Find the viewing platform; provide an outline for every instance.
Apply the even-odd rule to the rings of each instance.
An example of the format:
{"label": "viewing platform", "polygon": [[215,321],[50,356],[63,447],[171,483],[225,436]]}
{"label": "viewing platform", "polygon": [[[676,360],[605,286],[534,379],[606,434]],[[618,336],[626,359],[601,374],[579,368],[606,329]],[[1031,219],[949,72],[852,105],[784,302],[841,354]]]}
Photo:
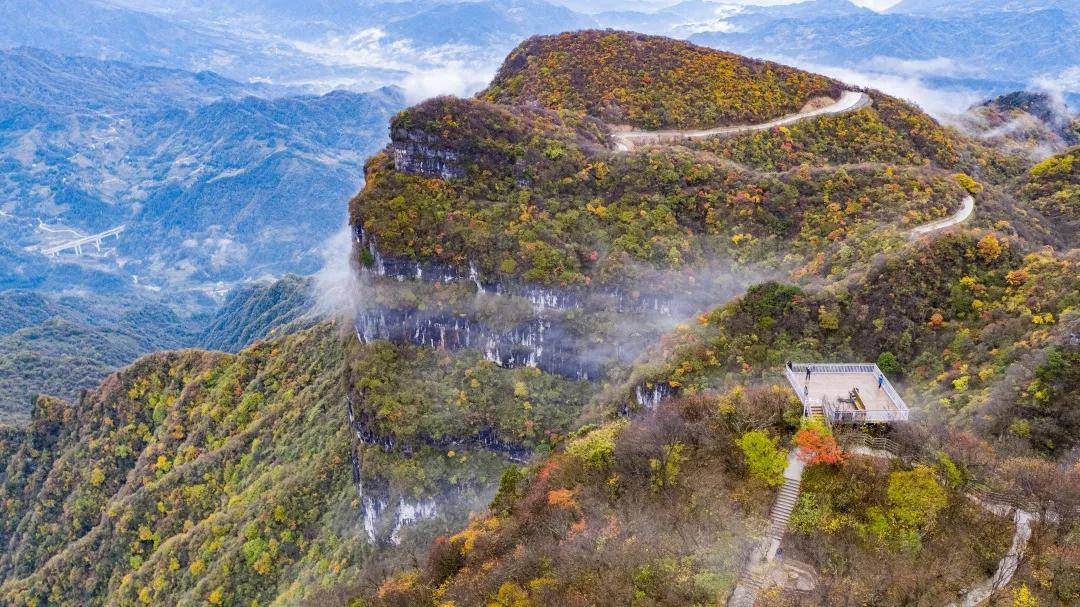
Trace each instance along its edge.
{"label": "viewing platform", "polygon": [[789,363],[784,370],[785,375],[803,405],[805,416],[823,415],[830,424],[892,423],[909,421],[910,410],[888,379],[875,364]]}

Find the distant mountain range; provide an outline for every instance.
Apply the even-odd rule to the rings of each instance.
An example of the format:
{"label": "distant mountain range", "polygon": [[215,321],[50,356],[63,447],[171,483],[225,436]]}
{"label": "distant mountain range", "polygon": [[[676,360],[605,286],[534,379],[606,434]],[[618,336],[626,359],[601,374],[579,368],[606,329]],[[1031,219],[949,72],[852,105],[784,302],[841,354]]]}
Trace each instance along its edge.
{"label": "distant mountain range", "polygon": [[744,30],[700,33],[691,36],[692,41],[761,56],[767,56],[817,64],[864,68],[925,77],[1009,81],[1037,79],[1056,80],[1075,67],[1080,53],[1080,19],[1073,13],[1055,8],[1032,11],[1004,11],[977,14],[940,13],[928,16],[896,13],[879,14],[870,11],[802,19],[788,17],[760,23]]}
{"label": "distant mountain range", "polygon": [[0,47],[33,46],[60,53],[199,71],[212,70],[234,80],[304,87],[321,92],[336,88],[366,90],[389,84],[405,84],[417,97],[437,92],[470,93],[492,74],[498,59],[521,39],[533,35],[595,27],[610,27],[685,38],[710,46],[817,69],[832,66],[927,79],[931,85],[973,89],[983,95],[1001,94],[1036,82],[1068,92],[1080,93],[1080,75],[1076,71],[1080,30],[1077,3],[1064,0],[1005,1],[981,0],[906,0],[880,14],[845,0],[811,0],[794,4],[759,7],[701,0],[689,0],[659,9],[646,3],[584,3],[541,0],[415,0],[323,0],[301,3],[278,0],[203,2],[195,0],[56,0],[47,4],[31,0],[9,0],[0,7]]}
{"label": "distant mountain range", "polygon": [[[322,96],[257,97],[266,87],[238,83],[210,73],[196,73],[61,56],[40,50],[17,49],[0,53],[0,167],[0,233],[10,248],[0,255],[5,288],[70,289],[74,283],[91,290],[114,290],[117,283],[137,283],[145,289],[187,289],[287,272],[313,273],[320,266],[319,246],[343,221],[341,205],[362,183],[364,157],[384,142],[386,120],[403,102],[400,92],[389,88],[364,94],[339,91]],[[62,255],[59,262],[47,260],[38,249],[121,225],[127,226],[119,241],[105,243],[110,250],[81,257]],[[78,264],[88,269],[80,280],[58,269],[57,264]],[[100,273],[120,280],[103,280]]]}
{"label": "distant mountain range", "polygon": [[[198,338],[203,326],[228,326],[228,320],[209,317],[233,284],[293,272],[309,274],[321,267],[323,242],[344,223],[344,203],[363,183],[363,160],[386,141],[386,120],[405,103],[400,90],[387,88],[368,93],[338,91],[320,96],[292,94],[279,86],[239,82],[214,74],[58,55],[48,51],[23,47],[0,53],[0,305],[19,312],[0,328],[0,419],[20,419],[34,394],[42,391],[75,399],[78,390],[96,384],[106,373],[146,352],[205,343],[230,348],[222,337],[212,344]],[[124,232],[101,241],[48,258],[42,250],[123,225]],[[249,340],[260,332],[248,327],[237,337]]]}

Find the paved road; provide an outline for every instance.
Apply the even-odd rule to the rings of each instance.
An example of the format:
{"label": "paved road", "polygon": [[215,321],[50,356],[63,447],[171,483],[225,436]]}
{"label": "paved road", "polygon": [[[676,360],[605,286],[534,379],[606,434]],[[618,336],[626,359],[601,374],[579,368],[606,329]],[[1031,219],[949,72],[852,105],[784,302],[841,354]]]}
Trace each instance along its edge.
{"label": "paved road", "polygon": [[969,195],[963,199],[961,208],[956,213],[949,217],[918,226],[911,230],[911,234],[912,238],[917,238],[932,232],[939,231],[966,221],[971,215],[974,209],[974,198]]}
{"label": "paved road", "polygon": [[[1008,585],[1018,568],[1019,560],[1023,553],[1031,536],[1031,522],[1035,518],[1033,514],[1021,509],[1017,509],[1014,516],[1015,526],[1015,531],[1009,551],[1001,560],[994,576],[980,583],[970,590],[965,596],[959,607],[975,607],[986,601],[998,590]],[[948,607],[958,607],[955,603]]]}
{"label": "paved road", "polygon": [[628,152],[641,145],[646,145],[672,143],[687,139],[697,139],[723,135],[730,135],[769,129],[794,123],[802,120],[819,116],[844,113],[865,107],[871,103],[871,98],[863,92],[844,91],[838,100],[824,107],[788,115],[769,122],[751,125],[729,126],[703,130],[623,131],[613,133],[616,150],[622,152]]}

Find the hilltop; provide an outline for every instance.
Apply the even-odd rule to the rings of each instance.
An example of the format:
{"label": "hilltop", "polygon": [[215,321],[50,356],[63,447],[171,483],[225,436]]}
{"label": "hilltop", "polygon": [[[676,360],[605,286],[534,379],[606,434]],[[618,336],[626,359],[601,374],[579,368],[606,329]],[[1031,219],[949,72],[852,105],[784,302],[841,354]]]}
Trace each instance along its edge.
{"label": "hilltop", "polygon": [[779,64],[756,60],[667,38],[623,32],[588,30],[552,36],[534,36],[511,51],[489,87],[479,95],[486,101],[510,105],[536,105],[552,109],[582,111],[612,124],[625,124],[652,129],[705,127],[762,122],[797,110],[816,97],[835,97],[843,87],[839,82]]}
{"label": "hilltop", "polygon": [[[765,122],[802,109],[808,102],[829,103],[843,87],[837,82],[787,67],[747,59],[673,40],[620,32],[586,31],[530,39],[510,54],[492,85],[475,99],[437,98],[404,111],[392,123],[390,147],[367,163],[365,189],[350,203],[351,221],[388,257],[432,260],[460,268],[473,266],[485,280],[524,280],[552,285],[625,284],[650,273],[696,267],[708,259],[767,264],[802,273],[818,269],[797,266],[822,254],[821,268],[853,245],[863,249],[863,257],[895,247],[907,227],[948,215],[958,209],[965,192],[953,175],[968,172],[978,181],[1017,173],[1015,166],[944,128],[910,104],[873,92],[870,105],[847,112],[808,119],[788,127],[620,153],[610,138],[627,122],[644,126],[717,125]],[[816,170],[793,170],[809,164]]]}

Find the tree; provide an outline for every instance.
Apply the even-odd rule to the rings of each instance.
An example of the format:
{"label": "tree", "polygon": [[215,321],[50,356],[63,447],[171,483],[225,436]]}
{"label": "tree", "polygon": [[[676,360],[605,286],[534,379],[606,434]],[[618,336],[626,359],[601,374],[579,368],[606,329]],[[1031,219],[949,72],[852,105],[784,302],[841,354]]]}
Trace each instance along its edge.
{"label": "tree", "polygon": [[488,607],[531,607],[535,604],[529,597],[526,591],[516,584],[512,582],[506,582],[500,586],[496,596],[489,601]]}
{"label": "tree", "polygon": [[876,362],[880,370],[887,375],[900,373],[900,363],[891,352],[882,352],[879,356]]}
{"label": "tree", "polygon": [[983,238],[979,240],[977,246],[979,254],[986,262],[991,262],[997,259],[1002,253],[1004,249],[1004,245],[992,234],[986,234]]}
{"label": "tree", "polygon": [[955,173],[953,176],[957,183],[968,192],[973,195],[983,192],[983,185],[964,173]]}
{"label": "tree", "polygon": [[822,422],[810,419],[795,435],[795,443],[801,450],[799,457],[803,461],[809,464],[828,464],[833,465],[845,463],[845,455],[832,434]]}
{"label": "tree", "polygon": [[682,454],[684,446],[680,441],[662,446],[661,451],[661,457],[650,459],[651,479],[654,491],[660,491],[676,484],[681,467],[687,458]]}
{"label": "tree", "polygon": [[783,483],[783,473],[786,466],[787,450],[778,448],[776,444],[776,439],[772,439],[762,431],[755,430],[743,434],[736,442],[744,455],[748,469],[752,475],[763,480],[770,486],[777,486]]}
{"label": "tree", "polygon": [[947,504],[948,500],[946,492],[937,481],[931,468],[924,465],[920,465],[911,470],[894,472],[890,475],[887,496],[890,507],[890,518],[901,527],[920,529],[926,528]]}
{"label": "tree", "polygon": [[611,465],[614,459],[615,441],[620,432],[627,426],[625,419],[594,430],[574,440],[566,447],[567,454],[579,459],[588,469],[605,469]]}
{"label": "tree", "polygon": [[1038,602],[1026,584],[1023,584],[1013,592],[1013,603],[1014,607],[1038,607]]}

